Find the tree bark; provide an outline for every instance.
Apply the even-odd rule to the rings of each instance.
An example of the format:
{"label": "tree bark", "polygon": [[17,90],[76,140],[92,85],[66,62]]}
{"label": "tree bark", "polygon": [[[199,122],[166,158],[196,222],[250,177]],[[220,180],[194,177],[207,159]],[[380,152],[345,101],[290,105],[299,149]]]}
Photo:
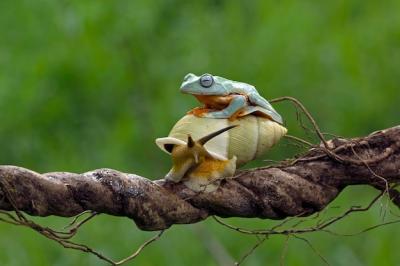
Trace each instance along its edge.
{"label": "tree bark", "polygon": [[[217,191],[210,193],[195,193],[180,183],[176,184],[162,180],[152,181],[134,174],[129,174],[110,169],[100,169],[81,174],[58,172],[40,174],[17,166],[0,166],[0,209],[10,211],[16,208],[31,215],[40,216],[54,215],[67,217],[74,216],[86,210],[91,210],[112,215],[129,217],[134,220],[138,227],[143,230],[163,230],[174,224],[183,224],[199,222],[211,215],[226,217],[253,217],[273,219],[282,219],[289,216],[306,216],[322,210],[348,185],[367,184],[383,190],[386,186],[386,180],[390,185],[400,181],[400,126],[391,128],[375,132],[366,137],[351,139],[335,139],[328,141],[330,150],[345,160],[340,161],[328,155],[324,149],[318,147],[310,149],[306,154],[289,163],[283,163],[277,166],[241,171],[232,179],[224,180]],[[394,202],[399,205],[400,199],[396,190],[390,190]]]}

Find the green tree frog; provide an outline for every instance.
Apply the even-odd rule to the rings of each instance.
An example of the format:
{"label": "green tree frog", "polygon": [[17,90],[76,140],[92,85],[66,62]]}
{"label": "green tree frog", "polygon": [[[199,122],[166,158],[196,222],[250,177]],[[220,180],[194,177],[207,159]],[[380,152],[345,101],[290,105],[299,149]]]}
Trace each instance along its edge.
{"label": "green tree frog", "polygon": [[245,83],[234,81],[221,77],[212,75],[207,73],[199,76],[190,73],[185,76],[180,89],[182,93],[190,94],[194,96],[206,106],[193,109],[190,113],[200,117],[223,119],[225,118],[232,119],[250,114],[254,114],[268,117],[274,121],[282,124],[283,122],[282,118],[266,99],[265,99],[259,94],[254,86]]}

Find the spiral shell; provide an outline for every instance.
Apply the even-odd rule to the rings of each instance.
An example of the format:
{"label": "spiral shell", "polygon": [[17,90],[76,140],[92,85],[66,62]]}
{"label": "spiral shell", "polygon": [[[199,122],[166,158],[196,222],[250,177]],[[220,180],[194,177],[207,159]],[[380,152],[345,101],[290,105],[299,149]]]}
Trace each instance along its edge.
{"label": "spiral shell", "polygon": [[174,144],[182,144],[186,143],[189,133],[194,139],[198,139],[210,133],[231,125],[239,125],[239,126],[221,134],[205,144],[205,148],[211,153],[223,159],[229,159],[236,155],[237,159],[237,168],[261,156],[275,144],[287,133],[287,129],[281,125],[267,118],[258,116],[250,115],[245,116],[232,121],[225,119],[199,118],[193,115],[186,115],[176,123],[170,132],[168,137],[156,139],[156,144],[165,152],[170,153],[169,147]]}

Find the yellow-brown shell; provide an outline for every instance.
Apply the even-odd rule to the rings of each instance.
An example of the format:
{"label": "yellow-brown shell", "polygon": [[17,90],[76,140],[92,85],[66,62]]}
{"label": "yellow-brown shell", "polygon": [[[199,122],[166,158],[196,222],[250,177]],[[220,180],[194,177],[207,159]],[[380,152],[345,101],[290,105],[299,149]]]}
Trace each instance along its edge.
{"label": "yellow-brown shell", "polygon": [[275,144],[287,133],[287,129],[281,125],[267,118],[251,115],[244,116],[233,121],[226,119],[199,118],[193,115],[186,115],[175,124],[167,138],[159,138],[155,141],[159,147],[166,152],[169,153],[166,149],[166,144],[179,144],[186,143],[189,133],[194,139],[198,139],[210,133],[231,125],[240,125],[214,138],[205,144],[205,148],[210,152],[218,155],[224,158],[229,159],[236,155],[237,159],[237,167],[242,165],[261,156]]}

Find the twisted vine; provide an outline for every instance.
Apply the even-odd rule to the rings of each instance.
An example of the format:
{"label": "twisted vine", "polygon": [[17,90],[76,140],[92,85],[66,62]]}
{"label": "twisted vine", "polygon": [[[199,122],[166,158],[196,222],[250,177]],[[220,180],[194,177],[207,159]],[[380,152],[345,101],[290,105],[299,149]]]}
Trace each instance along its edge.
{"label": "twisted vine", "polygon": [[[182,184],[171,183],[163,180],[152,181],[134,174],[129,174],[110,169],[100,169],[81,174],[62,172],[41,174],[16,166],[0,166],[0,221],[28,227],[68,248],[72,248],[91,253],[113,265],[120,265],[136,257],[144,247],[158,239],[167,228],[174,224],[186,224],[199,222],[212,215],[218,223],[241,233],[261,236],[254,247],[237,263],[239,264],[271,235],[283,235],[301,240],[312,245],[298,234],[320,231],[332,233],[328,227],[351,213],[367,210],[386,193],[396,206],[400,206],[400,193],[395,189],[400,181],[400,126],[382,130],[361,138],[347,139],[337,138],[327,141],[312,117],[300,102],[293,98],[285,97],[277,100],[288,100],[294,102],[309,118],[322,144],[317,146],[293,136],[289,138],[311,148],[298,158],[281,162],[275,165],[238,172],[235,178],[223,181],[217,191],[210,193],[193,192]],[[81,226],[100,213],[131,218],[141,230],[161,231],[142,245],[139,249],[126,259],[114,261],[85,245],[72,242],[71,239]],[[295,229],[304,220],[299,220],[296,225],[288,229],[279,229],[291,219],[316,215],[338,196],[346,186],[365,184],[380,190],[380,194],[366,207],[354,207],[330,220],[320,221],[314,227]],[[78,223],[78,217],[68,226],[69,230],[61,231],[42,227],[29,220],[24,213],[36,216],[56,215],[66,217],[71,217],[90,214]],[[227,224],[217,217],[239,217],[284,220],[272,229],[254,230],[240,228]],[[15,211],[14,215],[8,211]]]}

